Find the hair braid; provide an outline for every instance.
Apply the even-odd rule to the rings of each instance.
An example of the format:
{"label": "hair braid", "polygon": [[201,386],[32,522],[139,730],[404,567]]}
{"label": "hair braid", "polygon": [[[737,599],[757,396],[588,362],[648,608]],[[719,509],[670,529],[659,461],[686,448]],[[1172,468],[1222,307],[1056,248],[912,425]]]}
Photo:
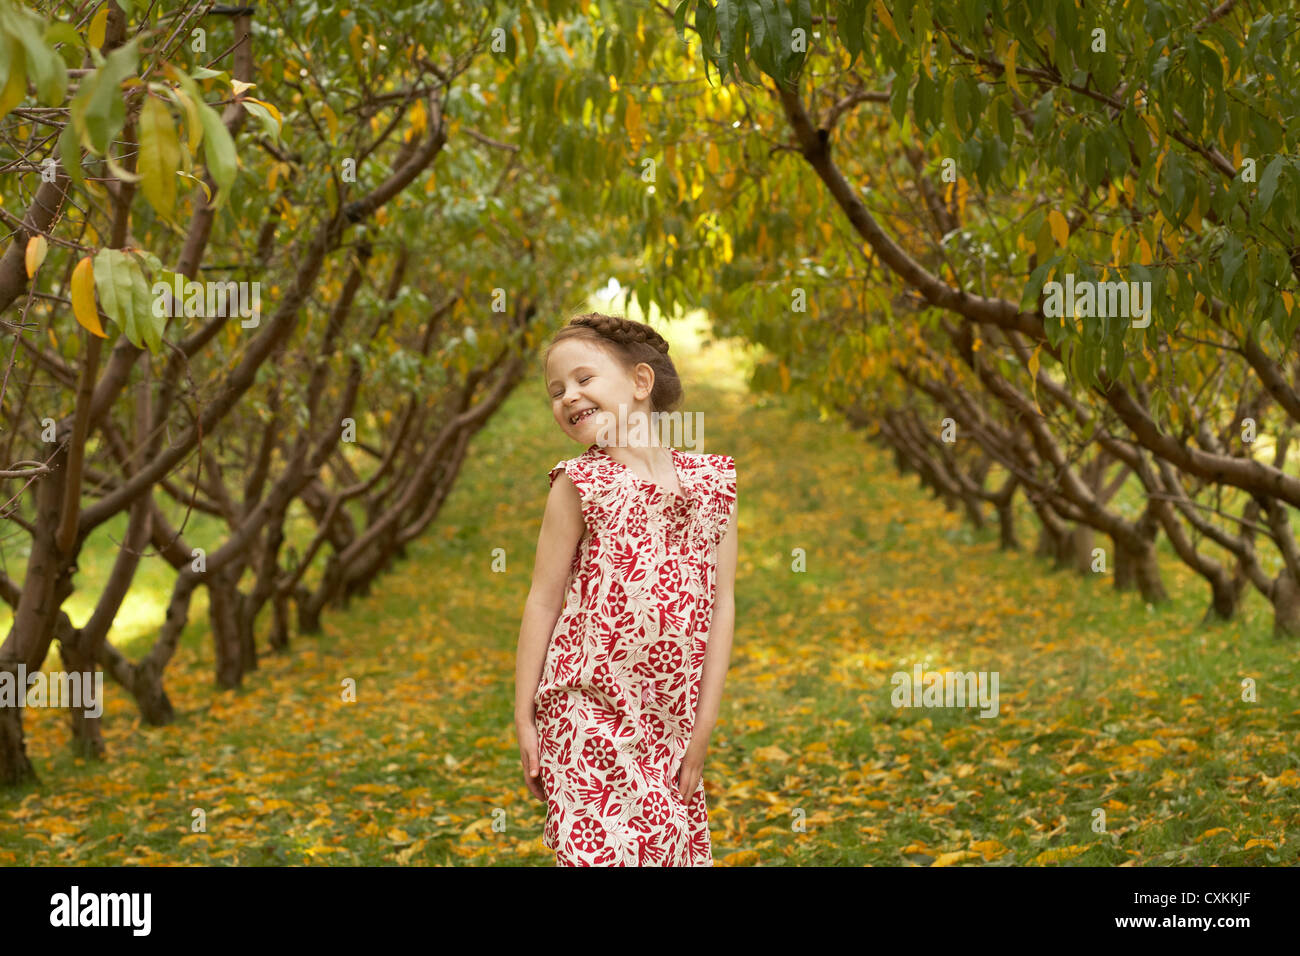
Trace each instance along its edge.
{"label": "hair braid", "polygon": [[593,312],[572,317],[568,325],[556,334],[547,352],[559,342],[569,338],[582,338],[604,347],[620,361],[629,372],[639,363],[649,364],[655,374],[655,382],[650,398],[653,411],[665,411],[675,408],[682,399],[683,391],[679,375],[669,355],[669,343],[656,331],[648,325],[622,317]]}

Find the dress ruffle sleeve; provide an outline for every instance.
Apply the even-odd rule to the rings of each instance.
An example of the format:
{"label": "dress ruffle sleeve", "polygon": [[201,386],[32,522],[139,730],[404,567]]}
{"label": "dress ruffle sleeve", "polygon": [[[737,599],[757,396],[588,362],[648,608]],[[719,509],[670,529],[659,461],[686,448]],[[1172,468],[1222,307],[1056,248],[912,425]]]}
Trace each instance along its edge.
{"label": "dress ruffle sleeve", "polygon": [[734,518],[737,491],[735,459],[731,456],[717,454],[709,456],[712,476],[708,506],[707,525],[713,545],[717,546],[725,535],[729,525]]}
{"label": "dress ruffle sleeve", "polygon": [[590,528],[602,512],[602,493],[595,478],[590,460],[575,459],[558,461],[548,474],[549,481],[552,486],[561,472],[566,473],[579,493],[583,517]]}

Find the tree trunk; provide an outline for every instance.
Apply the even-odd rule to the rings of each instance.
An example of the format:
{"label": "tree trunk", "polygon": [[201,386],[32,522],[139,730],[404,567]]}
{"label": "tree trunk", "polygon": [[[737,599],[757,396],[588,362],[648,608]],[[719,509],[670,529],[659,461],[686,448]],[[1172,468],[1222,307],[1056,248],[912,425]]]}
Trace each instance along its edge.
{"label": "tree trunk", "polygon": [[[105,746],[102,734],[100,717],[87,717],[84,707],[71,707],[69,712],[72,750],[79,756],[89,759],[102,759],[105,754]],[[59,648],[63,669],[68,672],[94,675],[99,670],[93,654],[85,653],[78,647],[77,634],[67,634],[68,640],[60,640]],[[83,699],[86,693],[83,675]]]}
{"label": "tree trunk", "polygon": [[1275,578],[1271,596],[1274,609],[1274,623],[1273,636],[1277,639],[1293,639],[1300,635],[1300,588],[1284,567]]}
{"label": "tree trunk", "polygon": [[[40,782],[26,754],[21,720],[22,708],[16,707],[0,707],[0,785],[8,786],[29,782]],[[18,688],[18,693],[22,694],[26,688]]]}
{"label": "tree trunk", "polygon": [[1160,576],[1154,542],[1150,542],[1140,551],[1131,550],[1115,541],[1115,586],[1117,590],[1124,591],[1136,588],[1147,603],[1158,604],[1169,600]]}
{"label": "tree trunk", "polygon": [[1015,514],[1012,502],[1009,498],[1005,503],[998,503],[996,507],[999,524],[999,548],[1004,551],[1019,550],[1020,545],[1015,528]]}
{"label": "tree trunk", "polygon": [[244,655],[238,622],[237,605],[238,589],[230,582],[226,570],[210,573],[207,583],[210,601],[209,616],[214,648],[214,660],[217,685],[223,688],[231,689],[239,687],[242,683]]}

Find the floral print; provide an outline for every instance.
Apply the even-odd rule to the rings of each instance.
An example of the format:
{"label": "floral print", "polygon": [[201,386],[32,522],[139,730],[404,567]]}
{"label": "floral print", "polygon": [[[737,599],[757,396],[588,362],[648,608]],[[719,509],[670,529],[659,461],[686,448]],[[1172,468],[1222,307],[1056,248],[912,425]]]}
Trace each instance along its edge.
{"label": "floral print", "polygon": [[577,487],[587,528],[574,553],[563,609],[554,627],[535,699],[542,784],[547,795],[547,819],[542,839],[561,865],[650,866],[709,866],[713,865],[703,782],[685,802],[674,780],[692,733],[715,592],[717,549],[735,512],[736,477],[733,457],[670,450],[682,494],[644,480],[593,443],[580,457],[560,462],[548,473],[552,483],[562,470]]}

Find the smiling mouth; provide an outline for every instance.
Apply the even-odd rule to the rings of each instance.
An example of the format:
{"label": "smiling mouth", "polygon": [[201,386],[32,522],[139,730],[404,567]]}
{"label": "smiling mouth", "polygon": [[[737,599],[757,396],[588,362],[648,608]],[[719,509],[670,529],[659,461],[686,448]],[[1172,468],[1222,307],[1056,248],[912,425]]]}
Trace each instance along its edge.
{"label": "smiling mouth", "polygon": [[579,424],[598,410],[593,407],[577,414],[578,415],[570,417],[570,424]]}

